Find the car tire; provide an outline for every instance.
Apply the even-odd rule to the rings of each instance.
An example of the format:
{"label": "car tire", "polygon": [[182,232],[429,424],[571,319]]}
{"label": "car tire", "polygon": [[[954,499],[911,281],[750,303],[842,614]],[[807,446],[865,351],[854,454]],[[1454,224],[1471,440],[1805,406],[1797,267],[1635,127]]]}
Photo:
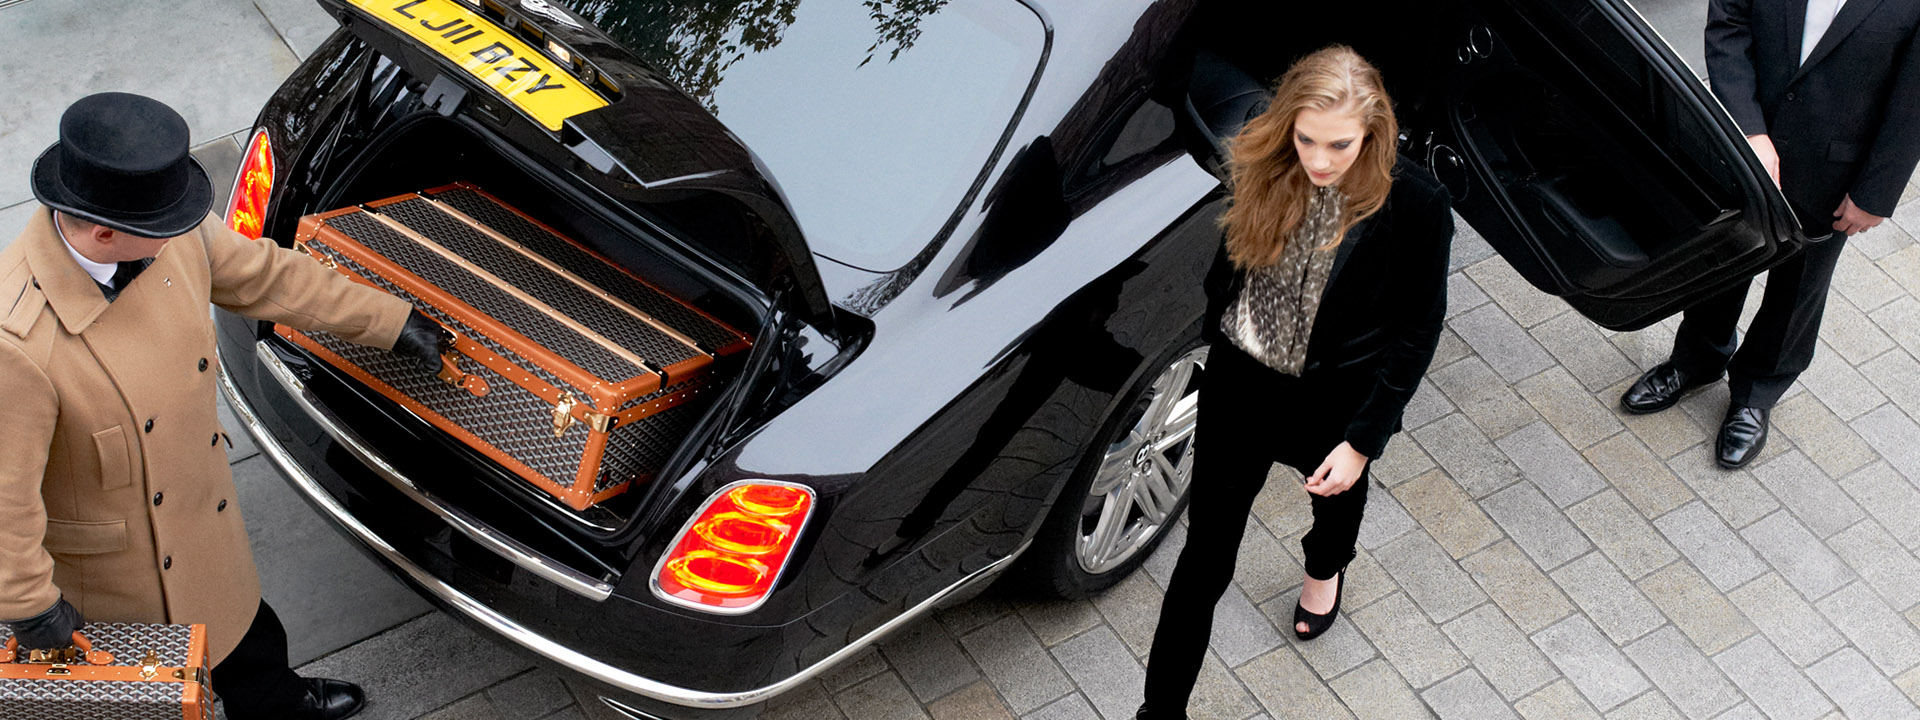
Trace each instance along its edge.
{"label": "car tire", "polygon": [[1018,596],[1055,599],[1085,598],[1114,586],[1143,564],[1181,516],[1187,504],[1192,473],[1194,412],[1208,351],[1195,325],[1151,360],[1105,418],[1036,537],[1002,587]]}

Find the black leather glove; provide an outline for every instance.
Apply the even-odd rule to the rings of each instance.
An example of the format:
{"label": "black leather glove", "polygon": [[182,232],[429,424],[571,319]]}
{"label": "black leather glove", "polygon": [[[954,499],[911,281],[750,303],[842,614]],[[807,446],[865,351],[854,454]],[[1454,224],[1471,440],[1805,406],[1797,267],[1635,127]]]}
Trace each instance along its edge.
{"label": "black leather glove", "polygon": [[431,373],[438,372],[442,367],[441,355],[451,349],[452,337],[443,327],[414,308],[410,313],[392,349],[395,354],[413,360],[419,368]]}
{"label": "black leather glove", "polygon": [[62,598],[51,607],[36,616],[22,620],[3,622],[19,640],[19,650],[60,649],[72,646],[72,636],[84,623],[80,613],[69,603]]}

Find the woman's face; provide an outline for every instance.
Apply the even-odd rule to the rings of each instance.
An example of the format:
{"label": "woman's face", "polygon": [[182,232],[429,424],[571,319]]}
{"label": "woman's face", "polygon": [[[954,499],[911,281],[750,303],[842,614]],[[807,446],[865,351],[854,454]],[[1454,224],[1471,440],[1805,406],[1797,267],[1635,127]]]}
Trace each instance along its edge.
{"label": "woman's face", "polygon": [[1359,114],[1341,109],[1326,111],[1309,108],[1299,111],[1295,118],[1293,139],[1298,156],[1313,185],[1323,187],[1336,184],[1352,166],[1361,151],[1365,134],[1365,127]]}

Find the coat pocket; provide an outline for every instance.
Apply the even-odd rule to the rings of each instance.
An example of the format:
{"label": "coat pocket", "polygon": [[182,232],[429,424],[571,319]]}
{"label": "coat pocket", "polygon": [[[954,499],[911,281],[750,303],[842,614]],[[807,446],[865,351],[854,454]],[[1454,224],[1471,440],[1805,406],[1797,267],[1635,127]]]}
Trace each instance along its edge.
{"label": "coat pocket", "polygon": [[105,491],[129,486],[132,481],[132,472],[126,437],[122,426],[115,427],[98,432],[93,435],[99,462],[101,488]]}
{"label": "coat pocket", "polygon": [[63,520],[48,518],[43,547],[52,555],[96,555],[123,551],[128,548],[127,524],[125,520],[90,522]]}

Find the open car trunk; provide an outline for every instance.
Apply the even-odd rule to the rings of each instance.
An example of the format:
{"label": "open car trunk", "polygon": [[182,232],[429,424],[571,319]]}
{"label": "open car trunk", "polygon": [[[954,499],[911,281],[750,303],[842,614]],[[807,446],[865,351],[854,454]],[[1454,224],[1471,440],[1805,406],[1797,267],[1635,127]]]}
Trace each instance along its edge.
{"label": "open car trunk", "polygon": [[[774,312],[769,298],[736,277],[718,271],[668,237],[667,230],[621,208],[608,207],[563,184],[505,144],[483,137],[462,123],[433,114],[418,114],[384,132],[310,205],[333,210],[305,215],[303,236],[331,220],[354,219],[363,228],[378,220],[396,227],[410,223],[454,261],[460,261],[448,230],[429,229],[408,213],[435,216],[430,205],[443,205],[478,219],[504,242],[526,239],[543,228],[559,243],[579,250],[550,264],[579,277],[514,275],[497,267],[477,271],[504,286],[496,293],[467,276],[461,281],[488,292],[494,303],[472,303],[482,314],[528,314],[529,304],[501,307],[500,299],[514,297],[561,306],[548,291],[558,287],[583,298],[582,287],[617,295],[635,278],[717,326],[738,331],[736,342],[689,338],[711,358],[698,372],[703,391],[663,414],[672,420],[624,442],[651,444],[654,457],[642,470],[629,461],[609,468],[630,477],[600,478],[602,489],[629,481],[634,487],[586,505],[570,503],[529,477],[520,461],[555,452],[540,441],[556,437],[550,397],[539,412],[492,418],[487,408],[459,410],[429,401],[417,390],[447,389],[422,370],[384,365],[380,373],[370,371],[373,354],[342,363],[345,348],[281,329],[280,335],[317,359],[306,368],[333,381],[309,384],[321,401],[355,428],[393,428],[404,432],[372,432],[365,439],[397,466],[421,457],[447,457],[418,447],[423,440],[465,460],[456,472],[444,467],[402,472],[425,491],[500,529],[545,526],[576,539],[558,543],[597,556],[621,551],[613,537],[641,513],[650,481],[682,473],[719,432],[745,368],[760,354],[747,351]],[[485,393],[453,392],[470,402],[525,394],[540,381],[519,384],[474,362],[480,352],[449,363],[476,377],[486,371]],[[603,357],[661,352],[609,331],[610,346],[587,348]],[[430,284],[452,286],[457,265],[427,256],[438,263],[414,274]],[[581,337],[553,338],[509,320],[534,345],[581,344]],[[675,386],[662,363],[657,390],[634,396],[651,402]],[[321,254],[311,239],[300,248],[346,273],[346,258]],[[447,312],[430,308],[427,314],[460,334],[474,323],[449,321]],[[518,539],[535,547],[554,543],[543,529]],[[471,337],[460,343],[500,351],[498,339]],[[498,355],[533,355],[546,348],[514,347]],[[552,332],[561,327],[548,318],[529,319]],[[590,320],[562,320],[581,328],[606,326]],[[663,318],[674,310],[655,304],[646,310]],[[625,566],[619,557],[602,557],[608,569]],[[417,294],[386,287],[421,306]],[[584,428],[565,431],[576,445]],[[610,305],[596,308],[604,321]],[[596,549],[595,536],[609,541]],[[536,369],[526,374],[552,378]],[[575,306],[560,313],[581,314]]]}

